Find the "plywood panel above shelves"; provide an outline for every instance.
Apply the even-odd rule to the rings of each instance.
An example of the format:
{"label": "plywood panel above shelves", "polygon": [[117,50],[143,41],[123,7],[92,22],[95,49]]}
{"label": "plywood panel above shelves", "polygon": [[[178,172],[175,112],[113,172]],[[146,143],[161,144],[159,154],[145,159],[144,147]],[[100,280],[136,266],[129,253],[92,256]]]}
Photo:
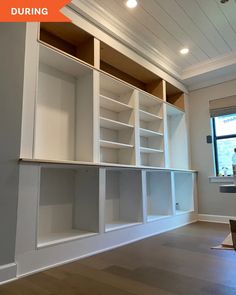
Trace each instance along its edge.
{"label": "plywood panel above shelves", "polygon": [[115,49],[101,41],[101,50],[100,55],[101,59],[100,68],[105,71],[116,77],[125,81],[136,87],[141,89],[162,99],[163,99],[163,86],[162,79],[158,76],[152,72],[140,65],[138,63],[119,52]]}
{"label": "plywood panel above shelves", "polygon": [[166,101],[171,104],[183,111],[185,110],[184,95],[184,93],[180,90],[174,86],[167,82],[166,83]]}
{"label": "plywood panel above shelves", "polygon": [[88,33],[84,31],[72,23],[40,23],[40,32],[39,39],[44,42],[51,45],[56,48],[61,50],[90,64],[94,66],[94,37]]}

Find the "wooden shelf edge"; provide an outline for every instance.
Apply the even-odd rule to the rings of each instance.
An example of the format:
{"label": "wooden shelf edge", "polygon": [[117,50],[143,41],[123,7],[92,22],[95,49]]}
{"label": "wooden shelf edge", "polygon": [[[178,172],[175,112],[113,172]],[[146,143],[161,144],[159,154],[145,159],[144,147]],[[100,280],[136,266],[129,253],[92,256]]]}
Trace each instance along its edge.
{"label": "wooden shelf edge", "polygon": [[131,165],[125,164],[110,163],[104,162],[88,162],[78,161],[58,160],[41,159],[23,158],[19,158],[17,161],[21,164],[52,164],[59,165],[90,166],[96,167],[121,168],[144,169],[148,171],[171,171],[191,173],[197,173],[199,172],[195,170],[185,169],[173,168],[169,168],[157,166],[137,165],[129,164]]}
{"label": "wooden shelf edge", "polygon": [[127,144],[121,143],[110,141],[104,140],[100,140],[100,146],[106,148],[112,148],[116,149],[123,148],[134,148],[134,145]]}

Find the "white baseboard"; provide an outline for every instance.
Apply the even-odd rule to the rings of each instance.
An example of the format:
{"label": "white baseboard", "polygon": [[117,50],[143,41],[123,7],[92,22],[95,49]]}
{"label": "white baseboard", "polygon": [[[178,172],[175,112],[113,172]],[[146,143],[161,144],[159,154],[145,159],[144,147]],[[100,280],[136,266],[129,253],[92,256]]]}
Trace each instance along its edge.
{"label": "white baseboard", "polygon": [[12,263],[5,265],[1,265],[0,268],[0,284],[2,284],[10,281],[16,278],[17,268],[17,267],[16,263]]}
{"label": "white baseboard", "polygon": [[198,214],[198,220],[201,221],[209,222],[220,223],[224,223],[229,224],[229,220],[232,219],[236,219],[236,216],[228,216],[214,215],[202,214]]}

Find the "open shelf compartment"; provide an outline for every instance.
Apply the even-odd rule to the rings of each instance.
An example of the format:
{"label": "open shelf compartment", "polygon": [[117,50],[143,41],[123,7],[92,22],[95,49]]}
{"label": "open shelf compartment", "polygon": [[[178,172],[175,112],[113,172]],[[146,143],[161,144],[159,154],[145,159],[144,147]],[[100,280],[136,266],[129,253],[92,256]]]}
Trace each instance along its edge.
{"label": "open shelf compartment", "polygon": [[171,84],[167,82],[166,83],[166,101],[176,107],[183,111],[185,111],[184,93],[184,92]]}
{"label": "open shelf compartment", "polygon": [[175,205],[175,211],[176,215],[190,212],[194,210],[194,178],[193,173],[189,172],[179,172],[175,171],[177,172],[173,172],[174,176],[174,185]]}
{"label": "open shelf compartment", "polygon": [[94,37],[88,33],[84,31],[72,23],[58,23],[40,23],[40,31],[39,40],[52,46],[57,49],[81,60],[91,65],[94,65]]}
{"label": "open shelf compartment", "polygon": [[153,221],[173,215],[173,208],[171,182],[171,172],[167,171],[148,171],[146,172],[147,204],[147,222]]}
{"label": "open shelf compartment", "polygon": [[187,127],[186,114],[172,106],[167,105],[167,116],[166,143],[167,141],[166,150],[168,160],[167,163],[167,167],[171,168],[184,169],[189,169],[189,162],[188,139],[188,132]]}
{"label": "open shelf compartment", "polygon": [[145,148],[140,148],[140,154],[141,166],[159,167],[163,168],[165,165],[164,156],[164,152],[162,151]]}
{"label": "open shelf compartment", "polygon": [[57,168],[41,167],[40,184],[40,188],[38,214],[38,229],[37,246],[42,247],[67,241],[79,238],[89,237],[99,232],[99,172],[98,168],[91,167],[69,168]]}
{"label": "open shelf compartment", "polygon": [[163,99],[163,82],[160,77],[143,66],[139,64],[130,58],[124,55],[118,51],[114,48],[103,42],[100,42],[101,49],[100,54],[100,69],[124,81],[161,99]]}
{"label": "open shelf compartment", "polygon": [[157,116],[161,118],[163,117],[163,101],[159,100],[161,99],[156,98],[153,96],[146,94],[142,92],[139,92],[139,109],[144,112],[149,113],[152,115]]}
{"label": "open shelf compartment", "polygon": [[138,224],[143,222],[142,205],[142,190],[141,171],[136,170],[116,169],[106,169],[106,173],[105,206],[105,232],[118,229]]}
{"label": "open shelf compartment", "polygon": [[[39,68],[36,107],[36,111],[34,147],[34,158],[39,159],[93,162],[93,115],[92,111],[94,102],[94,92],[93,88],[94,74],[93,70],[71,58],[60,53],[46,46],[40,44]],[[86,126],[86,136],[84,136],[84,126]]]}

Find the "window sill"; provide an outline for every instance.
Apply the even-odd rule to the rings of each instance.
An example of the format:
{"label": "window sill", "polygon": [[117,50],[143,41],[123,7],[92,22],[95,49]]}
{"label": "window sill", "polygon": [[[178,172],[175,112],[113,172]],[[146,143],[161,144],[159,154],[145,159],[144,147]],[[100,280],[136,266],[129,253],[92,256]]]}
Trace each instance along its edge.
{"label": "window sill", "polygon": [[233,176],[209,176],[211,177],[207,177],[209,178],[209,182],[212,183],[233,183],[234,181]]}

